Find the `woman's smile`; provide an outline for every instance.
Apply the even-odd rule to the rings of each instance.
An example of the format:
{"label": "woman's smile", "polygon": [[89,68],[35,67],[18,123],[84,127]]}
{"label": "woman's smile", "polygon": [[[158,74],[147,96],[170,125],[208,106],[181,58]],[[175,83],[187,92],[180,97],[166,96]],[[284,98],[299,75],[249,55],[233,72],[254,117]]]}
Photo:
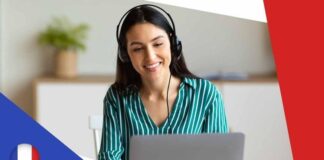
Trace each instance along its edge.
{"label": "woman's smile", "polygon": [[157,70],[160,66],[162,62],[156,62],[158,63],[153,63],[145,65],[144,66],[145,69],[150,72],[154,72],[157,71]]}

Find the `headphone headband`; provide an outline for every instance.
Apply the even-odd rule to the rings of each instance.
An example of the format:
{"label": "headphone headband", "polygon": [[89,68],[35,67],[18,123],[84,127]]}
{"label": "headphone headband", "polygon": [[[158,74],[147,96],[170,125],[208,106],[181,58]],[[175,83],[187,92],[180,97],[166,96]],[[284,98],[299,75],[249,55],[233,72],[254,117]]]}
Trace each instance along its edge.
{"label": "headphone headband", "polygon": [[119,36],[119,29],[120,25],[123,21],[124,19],[128,14],[130,12],[137,8],[141,7],[146,6],[159,9],[160,10],[167,15],[170,21],[172,26],[173,34],[177,33],[176,32],[176,29],[174,24],[173,19],[172,19],[170,14],[160,7],[155,5],[149,4],[141,4],[143,5],[138,5],[128,10],[121,18],[117,26],[116,33],[116,37],[119,45],[120,45]]}

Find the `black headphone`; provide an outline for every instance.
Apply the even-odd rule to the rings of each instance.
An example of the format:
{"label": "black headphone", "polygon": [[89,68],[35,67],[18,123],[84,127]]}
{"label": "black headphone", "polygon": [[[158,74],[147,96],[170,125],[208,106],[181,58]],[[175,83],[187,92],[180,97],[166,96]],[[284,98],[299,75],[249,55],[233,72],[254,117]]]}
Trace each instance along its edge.
{"label": "black headphone", "polygon": [[118,56],[122,63],[130,62],[130,60],[127,53],[127,49],[123,47],[122,47],[119,34],[119,27],[122,22],[124,19],[128,14],[130,12],[140,7],[147,7],[156,8],[160,10],[166,14],[171,22],[172,29],[170,39],[171,50],[173,53],[176,60],[179,60],[181,58],[182,54],[182,46],[181,42],[178,38],[177,39],[175,26],[173,20],[170,15],[169,13],[168,13],[163,9],[155,5],[149,4],[143,4],[134,7],[127,11],[121,18],[117,26],[116,32],[116,36],[118,44]]}

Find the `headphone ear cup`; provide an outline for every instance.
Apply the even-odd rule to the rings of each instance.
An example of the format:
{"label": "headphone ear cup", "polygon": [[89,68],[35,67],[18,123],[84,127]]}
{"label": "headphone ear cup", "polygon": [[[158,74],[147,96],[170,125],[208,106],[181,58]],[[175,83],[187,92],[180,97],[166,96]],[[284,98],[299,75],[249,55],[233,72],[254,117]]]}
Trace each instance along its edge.
{"label": "headphone ear cup", "polygon": [[175,58],[177,59],[175,60],[179,60],[181,58],[182,54],[182,44],[180,40],[178,39],[176,35],[171,37],[172,39],[172,46]]}
{"label": "headphone ear cup", "polygon": [[178,51],[177,60],[179,60],[181,58],[182,54],[182,45],[181,41],[178,40],[177,43],[177,53]]}

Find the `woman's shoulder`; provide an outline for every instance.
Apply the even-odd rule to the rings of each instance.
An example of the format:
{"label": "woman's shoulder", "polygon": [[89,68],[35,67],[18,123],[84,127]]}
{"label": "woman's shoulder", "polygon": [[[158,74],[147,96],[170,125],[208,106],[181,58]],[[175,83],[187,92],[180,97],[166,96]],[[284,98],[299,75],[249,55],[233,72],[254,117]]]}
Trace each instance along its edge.
{"label": "woman's shoulder", "polygon": [[189,84],[195,88],[197,90],[211,90],[215,92],[219,92],[219,90],[216,84],[212,82],[209,80],[201,78],[198,77],[198,78],[185,77],[184,79],[184,83],[185,82]]}
{"label": "woman's shoulder", "polygon": [[118,89],[117,90],[116,85],[112,84],[114,85],[109,86],[109,87],[106,92],[104,99],[104,101],[113,101],[113,102],[117,101],[117,97],[119,96]]}
{"label": "woman's shoulder", "polygon": [[221,93],[215,84],[209,80],[201,78],[188,78],[184,80],[191,84],[191,86],[193,86],[195,94],[197,99],[199,99],[198,101],[205,103],[207,104],[202,106],[210,106],[208,105],[211,101],[212,102],[219,97],[221,97]]}
{"label": "woman's shoulder", "polygon": [[106,93],[105,98],[105,99],[108,98],[114,98],[112,99],[117,100],[115,99],[121,96],[122,97],[126,97],[130,95],[131,94],[135,93],[137,90],[137,88],[133,86],[129,86],[125,88],[120,88],[118,84],[115,83],[110,86],[109,87]]}

